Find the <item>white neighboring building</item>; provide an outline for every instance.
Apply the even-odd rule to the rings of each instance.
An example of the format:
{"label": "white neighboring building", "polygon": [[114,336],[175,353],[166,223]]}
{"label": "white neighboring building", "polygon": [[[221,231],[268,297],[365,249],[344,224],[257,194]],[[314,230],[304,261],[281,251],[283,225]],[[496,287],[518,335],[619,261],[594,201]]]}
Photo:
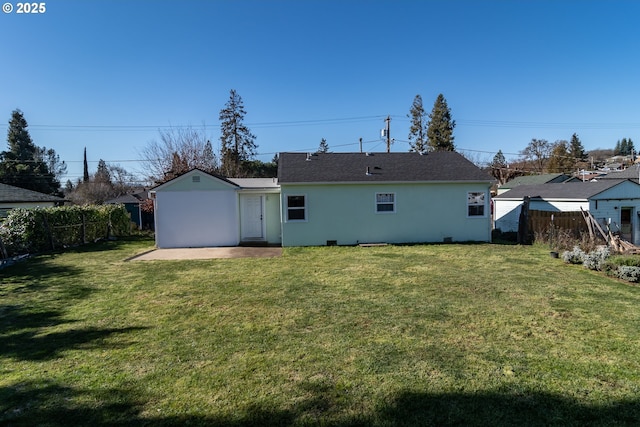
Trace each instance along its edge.
{"label": "white neighboring building", "polygon": [[518,231],[518,223],[522,205],[526,196],[530,198],[530,209],[555,212],[564,212],[585,210],[590,212],[601,225],[610,224],[612,231],[619,232],[624,239],[636,245],[640,245],[640,186],[636,181],[628,179],[604,179],[597,182],[573,182],[518,186],[493,198],[494,228],[506,232]]}

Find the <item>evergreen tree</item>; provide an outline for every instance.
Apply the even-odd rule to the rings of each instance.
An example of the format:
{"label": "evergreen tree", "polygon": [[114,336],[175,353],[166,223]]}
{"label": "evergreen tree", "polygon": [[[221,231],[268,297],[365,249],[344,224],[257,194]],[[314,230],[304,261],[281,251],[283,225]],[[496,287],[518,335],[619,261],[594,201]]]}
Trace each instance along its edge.
{"label": "evergreen tree", "polygon": [[625,156],[629,154],[628,143],[626,138],[623,138],[621,142],[620,149],[620,155],[621,155]]}
{"label": "evergreen tree", "polygon": [[322,138],[319,145],[318,150],[317,149],[316,153],[328,153],[329,151],[329,146],[325,138]]}
{"label": "evergreen tree", "polygon": [[455,151],[453,130],[455,126],[455,122],[451,117],[451,112],[443,95],[439,94],[434,104],[432,111],[429,115],[429,122],[427,130],[428,144],[431,148],[437,151]]}
{"label": "evergreen tree", "polygon": [[571,156],[579,162],[587,160],[587,155],[581,142],[576,133],[574,133],[569,144],[569,151]]}
{"label": "evergreen tree", "polygon": [[100,159],[98,163],[96,174],[94,176],[94,182],[96,183],[111,184],[111,176],[109,168],[104,160]]}
{"label": "evergreen tree", "polygon": [[[8,151],[0,152],[0,181],[7,184],[48,194],[59,194],[60,184],[54,172],[49,169],[48,163],[54,165],[58,164],[61,168],[59,159],[53,149],[39,148],[34,144],[29,134],[27,122],[21,110],[13,110],[8,130]],[[61,171],[67,170],[65,165]]]}
{"label": "evergreen tree", "polygon": [[504,181],[504,175],[503,171],[507,168],[507,164],[506,159],[502,151],[500,149],[494,157],[491,163],[490,162],[491,175],[498,180],[500,184],[503,184],[507,181]]}
{"label": "evergreen tree", "polygon": [[613,154],[615,155],[613,156],[621,155],[621,149],[622,151],[621,142],[622,141],[618,140],[615,146]]}
{"label": "evergreen tree", "polygon": [[224,108],[220,111],[219,118],[221,122],[221,165],[223,175],[228,176],[239,177],[244,174],[243,167],[243,162],[250,160],[256,153],[255,135],[252,134],[247,126],[243,122],[246,113],[242,99],[233,88],[230,92],[230,96]]}
{"label": "evergreen tree", "polygon": [[83,182],[88,182],[89,180],[89,175],[88,166],[87,155],[86,146],[84,149],[83,172]]}
{"label": "evergreen tree", "polygon": [[633,143],[631,139],[623,138],[621,142],[620,143],[620,147],[619,154],[625,156],[631,155],[634,150]]}
{"label": "evergreen tree", "polygon": [[492,161],[489,165],[491,174],[498,182],[501,185],[518,176],[523,175],[522,171],[515,168],[511,168],[504,155],[500,149],[494,157]]}
{"label": "evergreen tree", "polygon": [[499,150],[494,157],[491,163],[491,167],[493,167],[502,168],[507,166],[506,158],[501,150]]}
{"label": "evergreen tree", "polygon": [[204,171],[209,173],[213,173],[217,170],[216,159],[211,142],[208,139],[203,149],[202,154],[202,158],[200,162],[200,166]]}
{"label": "evergreen tree", "polygon": [[411,125],[408,137],[411,152],[423,153],[427,151],[427,127],[428,125],[427,114],[424,109],[421,95],[419,94],[415,96],[409,115],[407,115],[411,120]]}

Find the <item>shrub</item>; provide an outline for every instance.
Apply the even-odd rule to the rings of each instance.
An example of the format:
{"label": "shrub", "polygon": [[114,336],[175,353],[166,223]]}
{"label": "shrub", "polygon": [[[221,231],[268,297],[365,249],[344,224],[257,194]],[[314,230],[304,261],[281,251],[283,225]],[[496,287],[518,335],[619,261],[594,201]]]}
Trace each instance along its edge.
{"label": "shrub", "polygon": [[596,270],[601,271],[603,268],[606,261],[610,254],[610,250],[608,246],[600,246],[595,250],[589,253],[585,254],[583,261],[584,266],[592,270]]}
{"label": "shrub", "polygon": [[585,252],[581,250],[579,246],[574,246],[573,251],[566,251],[562,253],[562,258],[565,263],[576,264],[581,264],[584,262]]}
{"label": "shrub", "polygon": [[130,218],[123,205],[106,205],[94,206],[77,206],[27,209],[14,209],[9,212],[5,220],[0,226],[0,235],[10,256],[38,252],[86,243],[116,235],[128,235]]}
{"label": "shrub", "polygon": [[640,278],[640,267],[636,266],[632,266],[620,265],[617,270],[617,277],[623,280],[630,282],[637,283]]}

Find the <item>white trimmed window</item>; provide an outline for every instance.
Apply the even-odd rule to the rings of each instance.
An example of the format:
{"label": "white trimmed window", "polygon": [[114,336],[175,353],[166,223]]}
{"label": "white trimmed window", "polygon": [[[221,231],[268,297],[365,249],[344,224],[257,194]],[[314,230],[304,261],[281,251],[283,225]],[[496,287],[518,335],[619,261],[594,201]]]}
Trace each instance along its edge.
{"label": "white trimmed window", "polygon": [[486,192],[468,192],[467,204],[468,214],[469,217],[485,217],[485,204]]}
{"label": "white trimmed window", "polygon": [[286,200],[287,204],[286,208],[287,216],[287,221],[306,221],[306,197],[303,195],[287,195]]}
{"label": "white trimmed window", "polygon": [[376,193],[376,213],[395,213],[396,209],[395,200],[395,193]]}

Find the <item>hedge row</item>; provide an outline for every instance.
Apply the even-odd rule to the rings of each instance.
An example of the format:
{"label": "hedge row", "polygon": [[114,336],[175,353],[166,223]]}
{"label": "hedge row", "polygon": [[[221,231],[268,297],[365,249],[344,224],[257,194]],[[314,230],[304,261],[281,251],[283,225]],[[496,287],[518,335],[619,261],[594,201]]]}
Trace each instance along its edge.
{"label": "hedge row", "polygon": [[4,244],[8,256],[14,256],[40,252],[74,246],[115,236],[128,234],[130,230],[130,217],[123,205],[89,205],[85,206],[76,206],[24,209],[12,209],[0,225],[0,238]]}

